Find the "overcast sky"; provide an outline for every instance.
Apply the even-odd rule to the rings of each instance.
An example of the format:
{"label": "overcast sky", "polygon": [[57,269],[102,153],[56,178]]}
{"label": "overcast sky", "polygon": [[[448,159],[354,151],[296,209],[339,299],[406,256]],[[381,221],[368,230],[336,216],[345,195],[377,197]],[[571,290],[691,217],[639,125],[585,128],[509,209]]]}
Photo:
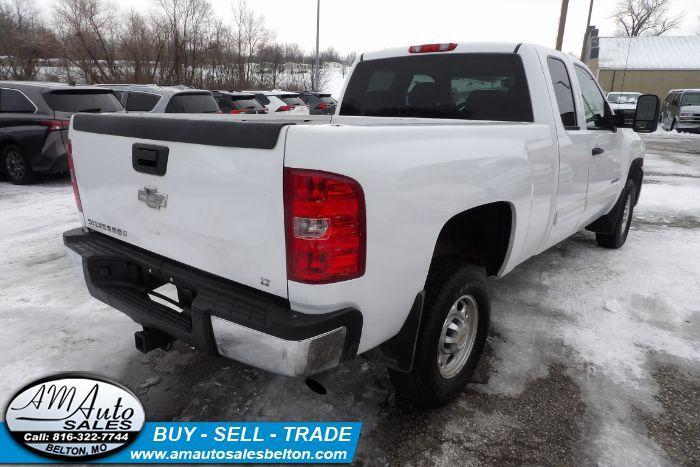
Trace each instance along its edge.
{"label": "overcast sky", "polygon": [[[468,41],[526,41],[554,47],[561,4],[561,0],[321,0],[321,48],[334,47],[342,53],[363,51],[431,42]],[[315,46],[316,0],[248,0],[248,4],[265,16],[267,26],[276,31],[276,39],[285,42],[296,42],[310,52]],[[570,0],[564,45],[564,51],[580,54],[590,0]],[[686,12],[684,23],[680,29],[674,31],[669,35],[689,35],[699,33],[700,0],[671,0],[672,13]],[[592,21],[600,30],[600,36],[613,35],[615,31],[614,21],[610,19],[616,0],[595,0]],[[120,7],[143,10],[145,6],[155,4],[152,0],[121,0],[112,2]],[[211,0],[216,12],[223,18],[231,18],[231,0]]]}

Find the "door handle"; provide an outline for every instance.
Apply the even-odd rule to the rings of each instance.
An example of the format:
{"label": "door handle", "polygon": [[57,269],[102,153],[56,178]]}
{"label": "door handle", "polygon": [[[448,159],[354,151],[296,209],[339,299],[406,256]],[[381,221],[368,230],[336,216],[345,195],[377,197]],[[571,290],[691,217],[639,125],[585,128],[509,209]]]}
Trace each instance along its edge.
{"label": "door handle", "polygon": [[604,149],[602,148],[597,147],[592,149],[592,155],[594,156],[599,155],[604,153]]}

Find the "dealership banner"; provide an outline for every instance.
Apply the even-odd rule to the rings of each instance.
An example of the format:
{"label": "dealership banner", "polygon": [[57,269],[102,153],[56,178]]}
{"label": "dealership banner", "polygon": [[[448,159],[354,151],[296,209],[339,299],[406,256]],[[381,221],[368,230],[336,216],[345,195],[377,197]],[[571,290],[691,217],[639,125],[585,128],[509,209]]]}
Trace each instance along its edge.
{"label": "dealership banner", "polygon": [[43,445],[42,451],[56,457],[48,457],[44,454],[28,448],[17,440],[4,423],[0,435],[0,464],[62,462],[71,457],[82,462],[111,463],[326,463],[352,463],[361,429],[361,422],[146,422],[141,431],[129,445],[105,457],[93,458],[89,457],[104,451],[114,441],[103,436],[96,436],[100,431],[77,432],[23,432],[24,441]]}
{"label": "dealership banner", "polygon": [[138,397],[125,386],[104,376],[81,372],[54,374],[32,382],[20,389],[8,403],[0,432],[0,464],[19,464],[56,462],[135,463],[169,464],[190,463],[349,463],[353,460],[361,429],[361,422],[265,422],[146,422],[145,411]]}

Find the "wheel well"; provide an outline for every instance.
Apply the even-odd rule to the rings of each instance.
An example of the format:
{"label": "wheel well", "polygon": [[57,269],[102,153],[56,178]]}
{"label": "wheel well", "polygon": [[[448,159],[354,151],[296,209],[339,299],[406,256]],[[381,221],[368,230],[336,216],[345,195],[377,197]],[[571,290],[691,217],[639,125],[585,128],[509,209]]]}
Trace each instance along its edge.
{"label": "wheel well", "polygon": [[10,145],[14,145],[19,146],[19,145],[16,141],[9,139],[2,139],[4,140],[0,140],[0,152]]}
{"label": "wheel well", "polygon": [[643,180],[643,158],[638,158],[633,160],[631,164],[628,176],[628,179],[632,179],[635,183],[635,206],[638,201]]}
{"label": "wheel well", "polygon": [[471,263],[484,266],[490,276],[498,273],[505,259],[509,246],[513,217],[511,205],[506,202],[497,202],[476,207],[455,215],[443,226],[437,240],[433,254],[433,258],[448,256],[457,256]]}

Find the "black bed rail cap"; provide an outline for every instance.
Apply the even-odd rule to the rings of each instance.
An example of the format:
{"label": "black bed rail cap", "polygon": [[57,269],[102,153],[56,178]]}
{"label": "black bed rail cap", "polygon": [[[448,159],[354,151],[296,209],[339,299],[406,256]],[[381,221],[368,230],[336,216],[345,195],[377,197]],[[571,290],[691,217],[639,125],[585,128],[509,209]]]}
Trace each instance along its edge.
{"label": "black bed rail cap", "polygon": [[289,122],[236,121],[223,118],[217,119],[179,118],[152,116],[92,114],[84,113],[73,116],[73,129],[77,131],[142,139],[230,147],[262,149],[273,149],[278,141],[280,132],[284,126],[293,124]]}

